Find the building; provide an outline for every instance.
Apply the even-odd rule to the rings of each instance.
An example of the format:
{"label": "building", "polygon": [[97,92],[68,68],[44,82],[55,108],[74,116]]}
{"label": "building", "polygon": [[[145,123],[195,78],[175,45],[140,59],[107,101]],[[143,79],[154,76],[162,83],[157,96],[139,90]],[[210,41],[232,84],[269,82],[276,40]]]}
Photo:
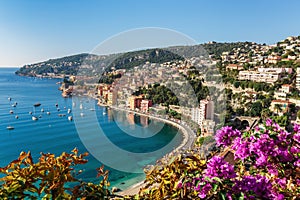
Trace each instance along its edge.
{"label": "building", "polygon": [[140,110],[143,112],[148,112],[149,111],[149,107],[153,106],[152,105],[152,101],[150,100],[143,99],[141,102],[140,106]]}
{"label": "building", "polygon": [[230,65],[226,66],[226,70],[242,70],[245,68],[241,65],[235,64],[228,64]]}
{"label": "building", "polygon": [[280,116],[281,116],[285,113],[289,111],[289,106],[291,103],[290,101],[277,99],[278,100],[272,100],[270,107],[270,110],[275,113],[276,113]]}
{"label": "building", "polygon": [[143,96],[132,96],[130,97],[129,98],[129,108],[132,110],[136,110],[134,109],[139,108],[141,107],[141,103],[143,99]]}
{"label": "building", "polygon": [[279,89],[282,93],[283,92],[287,94],[291,92],[291,88],[292,88],[289,84],[286,84],[282,85],[283,86]]}
{"label": "building", "polygon": [[299,91],[300,89],[300,67],[297,68],[296,77],[296,87]]}
{"label": "building", "polygon": [[199,107],[195,108],[192,108],[191,115],[192,120],[194,121],[202,127],[203,123],[203,121],[207,119],[208,120],[213,120],[214,118],[214,105],[213,101],[209,100],[201,100],[200,103]]}
{"label": "building", "polygon": [[215,122],[213,120],[209,120],[207,119],[203,121],[201,129],[201,132],[203,136],[213,135],[214,134]]}
{"label": "building", "polygon": [[260,82],[273,83],[275,82],[281,78],[281,73],[275,72],[268,72],[250,71],[240,71],[239,74],[239,80],[249,80],[257,82]]}

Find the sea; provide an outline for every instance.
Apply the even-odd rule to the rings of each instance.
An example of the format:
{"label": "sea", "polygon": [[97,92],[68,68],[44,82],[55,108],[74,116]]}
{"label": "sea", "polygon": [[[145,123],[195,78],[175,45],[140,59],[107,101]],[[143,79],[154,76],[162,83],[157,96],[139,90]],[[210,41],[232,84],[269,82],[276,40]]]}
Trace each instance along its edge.
{"label": "sea", "polygon": [[[19,68],[0,68],[0,167],[4,167],[12,161],[16,159],[22,151],[26,152],[30,151],[34,159],[37,162],[41,152],[46,153],[52,153],[57,156],[64,152],[71,152],[74,148],[78,148],[79,153],[89,152],[89,156],[87,156],[88,163],[77,167],[83,171],[77,178],[87,182],[99,183],[96,169],[104,164],[106,170],[109,170],[109,179],[111,186],[117,187],[121,189],[125,189],[143,180],[145,176],[143,172],[143,168],[148,165],[155,164],[157,160],[170,152],[180,144],[183,138],[178,129],[168,124],[143,116],[132,113],[110,109],[106,107],[97,106],[96,100],[85,96],[79,97],[63,98],[59,89],[58,82],[63,80],[57,79],[18,76],[14,73]],[[32,120],[32,116],[36,116],[39,120]],[[9,126],[15,128],[12,130],[7,130]],[[72,122],[67,118],[72,115]],[[34,107],[39,102],[40,106]]]}

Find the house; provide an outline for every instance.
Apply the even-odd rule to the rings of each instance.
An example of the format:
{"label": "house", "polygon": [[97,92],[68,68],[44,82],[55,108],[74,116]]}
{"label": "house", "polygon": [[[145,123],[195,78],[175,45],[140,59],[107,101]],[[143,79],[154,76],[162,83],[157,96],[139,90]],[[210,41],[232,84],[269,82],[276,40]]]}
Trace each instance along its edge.
{"label": "house", "polygon": [[140,106],[140,110],[143,112],[148,112],[149,111],[149,107],[153,106],[152,105],[152,101],[150,100],[143,99],[141,102]]}
{"label": "house", "polygon": [[271,111],[278,114],[280,116],[281,116],[285,113],[289,111],[289,106],[291,103],[290,101],[277,99],[278,100],[272,100],[270,108]]}
{"label": "house", "polygon": [[230,64],[226,66],[226,70],[243,70],[244,69],[242,65],[234,64]]}
{"label": "house", "polygon": [[291,92],[291,87],[292,89],[291,85],[287,84],[285,84],[281,86],[280,91],[286,93],[287,94]]}
{"label": "house", "polygon": [[214,118],[214,105],[213,101],[209,100],[201,100],[199,106],[195,108],[192,108],[191,112],[191,116],[192,120],[198,124],[198,125],[202,126],[204,120],[206,119],[213,120]]}
{"label": "house", "polygon": [[142,100],[143,100],[143,96],[133,96],[129,97],[129,106],[131,110],[135,110],[136,108],[140,108]]}

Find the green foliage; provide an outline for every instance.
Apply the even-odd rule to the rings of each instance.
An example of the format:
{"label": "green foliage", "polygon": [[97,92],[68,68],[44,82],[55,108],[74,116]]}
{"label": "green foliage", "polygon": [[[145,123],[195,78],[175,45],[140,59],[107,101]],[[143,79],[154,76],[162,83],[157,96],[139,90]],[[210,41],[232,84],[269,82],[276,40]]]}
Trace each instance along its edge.
{"label": "green foliage", "polygon": [[121,78],[121,74],[117,73],[119,74],[108,73],[106,73],[102,75],[99,81],[99,83],[111,84],[117,79]]}
{"label": "green foliage", "polygon": [[138,199],[155,199],[159,200],[164,199],[196,199],[198,198],[196,193],[187,193],[186,189],[178,189],[178,183],[183,177],[192,175],[196,175],[201,170],[205,169],[206,163],[206,159],[202,158],[199,154],[190,152],[186,152],[185,154],[172,157],[169,162],[154,166],[150,169],[146,171],[146,175],[145,186],[141,189],[139,194]]}
{"label": "green foliage", "polygon": [[51,59],[47,61],[39,63],[24,66],[17,71],[16,74],[21,75],[33,76],[37,75],[41,75],[47,73],[63,74],[70,75],[76,75],[79,68],[85,59],[90,54],[79,54],[77,55],[69,56],[61,58],[55,59]]}
{"label": "green foliage", "polygon": [[[109,184],[107,181],[108,171],[104,171],[103,166],[97,169],[98,171],[98,177],[101,177],[98,185],[83,182],[74,177],[82,171],[75,171],[74,167],[80,164],[84,164],[88,161],[84,159],[88,154],[86,153],[78,155],[78,150],[74,149],[71,153],[63,153],[56,158],[54,154],[47,153],[47,154],[42,153],[38,162],[34,163],[30,153],[21,152],[21,153],[18,159],[13,161],[6,166],[0,169],[0,173],[3,174],[0,179],[0,199],[22,199],[27,198],[34,199],[38,199],[42,198],[47,199],[75,199],[80,198],[87,199],[95,199],[104,198],[110,195],[110,194],[107,188]],[[72,187],[65,185],[68,183],[72,183]]]}
{"label": "green foliage", "polygon": [[236,48],[245,48],[246,50],[250,50],[250,47],[251,43],[249,42],[236,42],[234,43],[214,43],[204,44],[202,45],[205,50],[211,55],[214,55],[216,59],[219,59],[222,53],[225,52],[229,52]]}
{"label": "green foliage", "polygon": [[205,145],[211,143],[213,143],[215,140],[213,136],[206,136],[204,137],[198,137],[196,142],[195,144],[200,147],[200,146]]}
{"label": "green foliage", "polygon": [[290,123],[288,119],[288,116],[286,115],[282,115],[284,116],[270,116],[270,118],[280,125],[282,127],[288,127],[289,123]]}
{"label": "green foliage", "polygon": [[138,66],[147,62],[154,63],[161,63],[173,61],[178,60],[184,60],[184,58],[170,51],[161,49],[146,49],[148,50],[144,50],[132,52],[128,52],[123,54],[112,62],[108,68],[109,70],[113,67],[116,69],[130,69],[136,66]]}
{"label": "green foliage", "polygon": [[262,105],[260,101],[257,101],[253,103],[251,107],[250,114],[252,117],[256,116],[260,116],[262,109]]}

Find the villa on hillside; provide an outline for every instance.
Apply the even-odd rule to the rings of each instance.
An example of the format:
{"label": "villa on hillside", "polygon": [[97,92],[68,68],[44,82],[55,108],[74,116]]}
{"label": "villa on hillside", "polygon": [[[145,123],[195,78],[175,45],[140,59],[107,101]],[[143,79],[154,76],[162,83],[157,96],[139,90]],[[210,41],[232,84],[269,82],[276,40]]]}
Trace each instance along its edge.
{"label": "villa on hillside", "polygon": [[292,104],[290,101],[277,99],[278,100],[272,100],[270,108],[271,111],[278,114],[280,116],[281,116],[285,113],[289,111],[289,105]]}

